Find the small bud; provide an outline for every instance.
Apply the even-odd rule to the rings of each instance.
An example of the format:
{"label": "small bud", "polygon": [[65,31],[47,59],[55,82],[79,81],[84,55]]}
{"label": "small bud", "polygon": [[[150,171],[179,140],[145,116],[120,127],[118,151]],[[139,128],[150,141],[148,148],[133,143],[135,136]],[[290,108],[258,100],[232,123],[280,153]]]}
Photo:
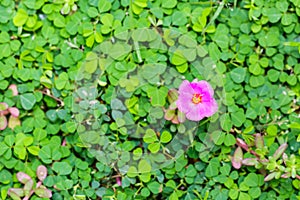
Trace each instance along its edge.
{"label": "small bud", "polygon": [[120,177],[116,177],[116,182],[120,187],[122,185],[122,181],[121,181]]}

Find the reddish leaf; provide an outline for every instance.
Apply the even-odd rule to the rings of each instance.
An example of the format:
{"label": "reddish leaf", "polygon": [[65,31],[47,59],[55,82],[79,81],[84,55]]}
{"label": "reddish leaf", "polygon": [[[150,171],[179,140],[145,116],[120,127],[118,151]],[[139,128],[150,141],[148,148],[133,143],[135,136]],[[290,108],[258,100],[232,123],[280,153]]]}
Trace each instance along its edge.
{"label": "reddish leaf", "polygon": [[173,110],[167,109],[165,113],[164,118],[167,120],[172,120],[174,118],[175,114],[175,110]]}
{"label": "reddish leaf", "polygon": [[43,198],[51,198],[52,196],[52,191],[46,188],[44,187],[46,186],[40,186],[39,188],[35,189],[35,194],[40,197]]}
{"label": "reddish leaf", "polygon": [[237,149],[235,151],[231,161],[232,162],[232,166],[236,169],[237,169],[241,168],[242,164],[243,156],[243,152],[241,148],[242,147],[237,147]]}
{"label": "reddish leaf", "polygon": [[176,114],[172,120],[171,119],[172,123],[176,124],[179,124],[178,116]]}
{"label": "reddish leaf", "polygon": [[12,108],[8,108],[8,110],[12,116],[17,117],[19,116],[19,109],[15,107],[10,107]]}
{"label": "reddish leaf", "polygon": [[174,102],[169,105],[169,109],[173,110],[177,109],[177,105],[176,102]]}
{"label": "reddish leaf", "polygon": [[15,84],[11,84],[9,87],[9,89],[11,89],[13,93],[13,96],[17,96],[18,94],[17,86]]}
{"label": "reddish leaf", "polygon": [[273,179],[276,175],[277,172],[272,172],[271,174],[267,175],[264,179],[264,181],[269,181]]}
{"label": "reddish leaf", "polygon": [[242,160],[242,164],[248,166],[256,166],[254,165],[258,164],[257,158],[247,158]]}
{"label": "reddish leaf", "polygon": [[275,159],[276,161],[280,156],[281,158],[281,156],[284,152],[288,146],[288,144],[287,143],[283,143],[275,152],[273,155],[273,156]]}
{"label": "reddish leaf", "polygon": [[264,140],[260,133],[257,133],[255,136],[255,143],[256,147],[260,149],[264,148]]}
{"label": "reddish leaf", "polygon": [[[21,191],[18,191],[23,189],[19,188],[10,188],[8,191],[8,195],[14,200],[21,200],[21,197],[19,196],[24,196],[24,191],[22,194]],[[23,195],[18,195],[21,194]]]}
{"label": "reddish leaf", "polygon": [[8,126],[10,128],[13,130],[16,126],[20,126],[21,124],[21,123],[20,119],[11,115],[9,119]]}
{"label": "reddish leaf", "polygon": [[4,102],[1,102],[0,105],[0,112],[4,111],[8,108],[8,104]]}
{"label": "reddish leaf", "polygon": [[22,183],[25,184],[29,181],[32,180],[30,176],[27,174],[23,172],[18,172],[16,175],[18,180]]}
{"label": "reddish leaf", "polygon": [[281,178],[289,178],[291,176],[291,172],[288,172],[283,174],[282,173]]}
{"label": "reddish leaf", "polygon": [[4,130],[7,126],[7,120],[5,116],[4,115],[0,115],[0,130]]}
{"label": "reddish leaf", "polygon": [[30,180],[26,182],[24,186],[24,190],[25,196],[30,196],[30,193],[33,187],[33,181],[31,178]]}
{"label": "reddish leaf", "polygon": [[13,193],[19,196],[20,197],[24,196],[24,192],[22,188],[11,188],[8,190],[8,194],[9,196],[12,192]]}
{"label": "reddish leaf", "polygon": [[45,166],[41,165],[39,166],[38,167],[36,173],[39,180],[42,181],[47,177],[47,168]]}
{"label": "reddish leaf", "polygon": [[168,100],[170,103],[171,104],[177,100],[178,98],[178,91],[175,89],[170,89],[168,92],[168,97],[167,95]]}

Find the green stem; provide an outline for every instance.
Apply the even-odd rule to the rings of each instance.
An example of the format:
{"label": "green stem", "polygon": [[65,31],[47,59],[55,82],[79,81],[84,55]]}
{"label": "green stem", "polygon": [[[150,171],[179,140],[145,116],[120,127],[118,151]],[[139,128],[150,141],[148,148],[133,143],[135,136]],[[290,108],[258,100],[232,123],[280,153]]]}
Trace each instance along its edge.
{"label": "green stem", "polygon": [[206,26],[202,31],[202,35],[204,35],[204,34],[207,29],[217,18],[220,14],[222,10],[223,9],[225,4],[225,0],[221,2],[218,7],[212,18]]}

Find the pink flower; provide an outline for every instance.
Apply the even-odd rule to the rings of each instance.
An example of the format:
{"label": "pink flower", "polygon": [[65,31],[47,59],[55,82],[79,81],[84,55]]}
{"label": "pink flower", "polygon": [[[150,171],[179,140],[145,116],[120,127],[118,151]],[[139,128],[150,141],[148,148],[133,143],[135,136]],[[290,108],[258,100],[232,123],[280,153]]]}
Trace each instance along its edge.
{"label": "pink flower", "polygon": [[179,93],[178,99],[176,103],[179,110],[185,114],[187,119],[194,121],[199,121],[205,117],[209,117],[213,115],[218,110],[218,106],[217,103],[213,97],[214,93],[214,92],[212,88],[208,82],[204,81],[199,81],[195,80],[191,82],[184,80],[180,86],[179,89],[178,93]]}

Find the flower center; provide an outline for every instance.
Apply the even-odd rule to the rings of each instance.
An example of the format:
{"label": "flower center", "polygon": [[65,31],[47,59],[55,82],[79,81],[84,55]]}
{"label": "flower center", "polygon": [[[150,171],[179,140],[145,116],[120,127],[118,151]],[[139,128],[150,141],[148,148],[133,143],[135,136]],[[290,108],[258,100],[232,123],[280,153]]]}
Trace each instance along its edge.
{"label": "flower center", "polygon": [[192,101],[194,104],[198,104],[202,102],[202,95],[200,94],[194,94],[192,100]]}

